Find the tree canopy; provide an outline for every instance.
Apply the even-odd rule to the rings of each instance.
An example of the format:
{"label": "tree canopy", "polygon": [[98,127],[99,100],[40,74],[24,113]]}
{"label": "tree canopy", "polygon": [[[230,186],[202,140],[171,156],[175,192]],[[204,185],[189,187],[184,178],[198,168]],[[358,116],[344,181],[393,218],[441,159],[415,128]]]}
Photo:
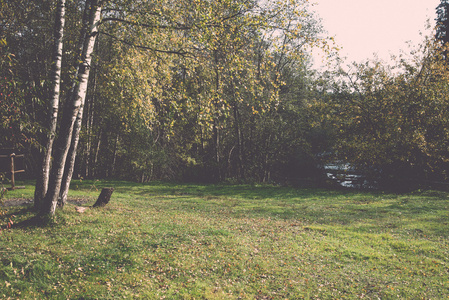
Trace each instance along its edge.
{"label": "tree canopy", "polygon": [[449,154],[448,149],[448,113],[449,97],[448,72],[445,66],[444,49],[433,40],[429,39],[418,49],[410,60],[399,58],[395,67],[388,67],[378,61],[369,61],[359,64],[354,64],[351,72],[341,72],[341,81],[329,87],[331,92],[313,104],[313,108],[317,110],[316,125],[332,132],[334,158],[347,162],[371,174],[384,186],[401,188],[412,183],[417,186],[428,181],[446,180]]}
{"label": "tree canopy", "polygon": [[448,42],[449,42],[449,14],[448,16],[449,10],[449,1],[445,0],[441,0],[441,3],[437,6],[436,10],[437,16],[436,21],[437,25],[436,30],[436,39],[440,41],[444,44]]}

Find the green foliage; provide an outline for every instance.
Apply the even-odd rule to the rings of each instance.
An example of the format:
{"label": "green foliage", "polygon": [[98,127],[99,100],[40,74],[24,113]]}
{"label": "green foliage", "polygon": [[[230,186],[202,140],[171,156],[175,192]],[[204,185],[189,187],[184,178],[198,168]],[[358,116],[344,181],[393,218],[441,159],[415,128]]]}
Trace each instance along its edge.
{"label": "green foliage", "polygon": [[448,149],[449,141],[448,128],[449,116],[448,112],[449,102],[448,70],[445,66],[442,49],[430,39],[418,51],[414,52],[412,58],[399,60],[394,69],[386,67],[381,63],[376,61],[353,65],[353,72],[349,74],[340,82],[329,88],[328,93],[312,107],[317,110],[317,124],[331,132],[334,139],[334,158],[350,163],[355,167],[371,172],[382,180],[384,184],[401,187],[401,182],[416,185],[427,180],[446,180],[449,155]]}
{"label": "green foliage", "polygon": [[[320,28],[311,14],[307,1],[273,1],[262,4],[254,1],[186,1],[150,3],[142,0],[137,7],[129,3],[111,2],[111,13],[106,6],[99,49],[97,54],[98,76],[95,82],[96,93],[89,99],[94,102],[92,134],[84,137],[83,142],[88,143],[89,139],[101,141],[100,157],[104,158],[104,165],[95,167],[113,176],[152,178],[208,180],[223,180],[227,178],[269,180],[268,174],[277,173],[282,162],[278,162],[277,152],[290,148],[279,143],[287,142],[292,147],[303,143],[302,130],[303,121],[295,122],[297,112],[303,100],[301,93],[288,93],[284,87],[288,80],[291,90],[304,90],[306,86],[294,87],[308,75],[304,69],[308,47],[325,43],[319,36]],[[86,159],[94,160],[92,151],[86,146]],[[289,134],[283,135],[278,130],[288,130]],[[288,125],[292,120],[296,126]],[[120,4],[120,9],[112,9]]]}
{"label": "green foliage", "polygon": [[449,42],[449,2],[446,0],[441,0],[440,4],[437,6],[436,11],[437,15],[436,22],[437,27],[436,28],[435,38],[443,44]]}
{"label": "green foliage", "polygon": [[[222,180],[263,181],[282,179],[283,168],[291,162],[289,155],[311,157],[304,136],[306,120],[299,116],[304,100],[308,53],[311,47],[329,47],[321,36],[321,28],[314,16],[311,5],[306,0],[258,1],[228,0],[224,1],[141,1],[113,0],[105,2],[85,107],[78,162],[75,173],[85,177],[112,177],[146,181],[157,178],[218,181]],[[15,75],[0,80],[1,87],[14,85],[14,92],[1,102],[2,109],[9,109],[8,114],[2,114],[2,138],[29,151],[29,169],[35,170],[40,144],[45,140],[48,118],[49,84],[55,1],[25,1],[5,2],[4,37],[8,44],[8,51],[2,53],[2,71],[12,70]],[[80,32],[84,0],[67,1],[62,74],[61,108],[71,86],[77,62],[77,42]]]}
{"label": "green foliage", "polygon": [[[332,55],[332,39],[323,38],[320,25],[313,13],[313,7],[307,0],[255,1],[232,0],[218,1],[148,1],[113,0],[105,2],[85,107],[78,162],[75,173],[85,177],[112,177],[146,182],[155,179],[248,182],[284,182],[296,177],[316,177],[318,154],[332,153],[332,159],[342,160],[396,185],[400,180],[443,180],[447,178],[448,161],[447,70],[444,59],[446,51],[442,45],[430,41],[412,53],[410,59],[399,58],[395,67],[391,69],[378,62],[355,64],[350,71],[322,77],[313,90],[312,73],[308,64],[310,47],[320,47]],[[31,150],[29,166],[34,169],[39,144],[45,135],[49,89],[48,78],[53,19],[54,1],[21,1],[2,1],[1,66],[0,145]],[[73,66],[79,58],[75,55],[80,28],[84,1],[68,1],[64,55],[62,100],[75,73]],[[444,17],[444,7],[440,5],[438,12],[441,22]]]}
{"label": "green foliage", "polygon": [[[2,29],[0,33],[0,119],[0,148],[13,148],[27,155],[27,175],[32,175],[40,158],[41,145],[47,132],[49,96],[50,92],[49,75],[51,67],[51,54],[54,19],[55,0],[29,1],[1,1]],[[73,49],[74,28],[73,19],[68,18],[67,37],[64,49],[65,53],[71,53]],[[71,16],[77,15],[78,7],[81,1],[68,1],[68,9]],[[63,81],[68,81],[70,64],[63,64],[64,73]],[[64,62],[69,62],[64,56]]]}
{"label": "green foliage", "polygon": [[[291,299],[314,298],[326,299],[341,298],[444,298],[449,292],[447,276],[449,200],[447,192],[421,191],[408,194],[341,192],[313,189],[295,189],[266,185],[181,185],[161,183],[143,184],[114,181],[74,181],[71,193],[76,200],[82,197],[89,200],[84,206],[93,204],[99,192],[92,189],[92,183],[99,187],[114,186],[115,190],[110,203],[104,209],[88,209],[82,214],[77,213],[70,201],[63,214],[57,213],[53,226],[41,227],[20,223],[33,215],[26,207],[10,208],[8,214],[15,214],[19,227],[0,234],[0,295],[4,298],[112,298],[116,297],[190,299],[197,298],[220,299],[253,299],[260,298]],[[32,189],[13,191],[7,195],[8,199],[33,196]]]}
{"label": "green foliage", "polygon": [[18,63],[13,54],[9,52],[6,41],[7,40],[0,40],[0,113],[0,147],[5,148],[13,148],[22,151],[29,145],[35,142],[33,135],[36,132],[30,117],[27,113],[28,111],[26,102],[27,94],[31,93],[31,88],[22,82],[15,73],[14,71]]}

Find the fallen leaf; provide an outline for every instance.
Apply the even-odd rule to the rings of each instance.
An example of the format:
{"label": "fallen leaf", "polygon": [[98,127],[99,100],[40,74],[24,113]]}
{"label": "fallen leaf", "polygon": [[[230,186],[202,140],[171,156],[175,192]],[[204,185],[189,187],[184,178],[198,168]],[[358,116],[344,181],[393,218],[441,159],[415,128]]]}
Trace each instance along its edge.
{"label": "fallen leaf", "polygon": [[78,213],[82,213],[86,211],[85,210],[89,207],[75,207],[75,208]]}

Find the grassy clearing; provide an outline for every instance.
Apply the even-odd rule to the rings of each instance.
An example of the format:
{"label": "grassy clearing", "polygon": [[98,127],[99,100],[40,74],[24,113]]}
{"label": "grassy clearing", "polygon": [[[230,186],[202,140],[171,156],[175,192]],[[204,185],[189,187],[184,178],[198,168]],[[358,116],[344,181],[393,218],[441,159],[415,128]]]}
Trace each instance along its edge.
{"label": "grassy clearing", "polygon": [[[48,227],[26,227],[4,230],[0,235],[0,298],[105,299],[125,298],[160,299],[367,299],[449,299],[449,194],[441,192],[418,192],[401,195],[394,194],[303,189],[250,185],[180,185],[163,183],[137,184],[128,182],[74,181],[70,196],[90,199],[86,206],[94,203],[101,187],[114,186],[115,190],[111,202],[104,208],[88,210],[80,215],[72,203],[58,213],[55,225]],[[8,214],[14,214],[16,223],[31,218],[33,214],[26,207],[8,208]],[[9,198],[20,197],[31,198],[33,191],[28,183],[29,188],[8,193]]]}

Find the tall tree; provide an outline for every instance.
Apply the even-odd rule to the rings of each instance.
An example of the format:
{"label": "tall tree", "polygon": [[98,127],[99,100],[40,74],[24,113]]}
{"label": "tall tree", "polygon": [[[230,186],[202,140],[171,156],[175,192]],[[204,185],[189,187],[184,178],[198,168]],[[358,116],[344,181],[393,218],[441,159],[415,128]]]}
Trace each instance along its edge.
{"label": "tall tree", "polygon": [[436,23],[437,21],[436,35],[436,39],[440,41],[444,44],[446,44],[449,40],[449,0],[441,0],[441,3],[437,6],[436,10],[437,14]]}
{"label": "tall tree", "polygon": [[104,1],[98,0],[86,1],[86,7],[89,11],[89,28],[84,40],[83,47],[79,62],[78,72],[74,86],[69,93],[67,101],[65,104],[58,137],[55,144],[54,155],[54,159],[50,174],[49,184],[47,193],[43,201],[40,213],[44,215],[54,215],[60,192],[67,156],[72,140],[74,125],[80,110],[83,106],[87,92],[87,87],[89,76],[93,50],[98,33],[98,27],[100,22],[102,5]]}
{"label": "tall tree", "polygon": [[[58,204],[61,208],[65,205],[67,198],[69,188],[73,173],[80,132],[83,114],[84,102],[80,108],[77,115],[76,120],[74,124],[71,143],[65,164],[64,171]],[[89,18],[90,10],[91,0],[86,0],[85,7],[83,15],[82,26],[78,43],[77,50],[80,56],[83,55],[84,42],[85,42],[88,33],[89,27]],[[79,72],[80,65],[75,61],[75,66],[76,72]],[[73,90],[76,86],[76,82],[75,82],[72,87]]]}
{"label": "tall tree", "polygon": [[34,204],[36,209],[39,210],[43,198],[44,198],[47,191],[49,177],[51,158],[52,148],[56,133],[57,122],[61,81],[62,56],[63,54],[63,42],[65,19],[65,6],[66,0],[59,0],[57,5],[55,21],[54,36],[54,40],[53,61],[51,74],[52,86],[52,90],[50,102],[50,117],[46,144],[44,148],[41,168],[40,168],[35,187]]}

